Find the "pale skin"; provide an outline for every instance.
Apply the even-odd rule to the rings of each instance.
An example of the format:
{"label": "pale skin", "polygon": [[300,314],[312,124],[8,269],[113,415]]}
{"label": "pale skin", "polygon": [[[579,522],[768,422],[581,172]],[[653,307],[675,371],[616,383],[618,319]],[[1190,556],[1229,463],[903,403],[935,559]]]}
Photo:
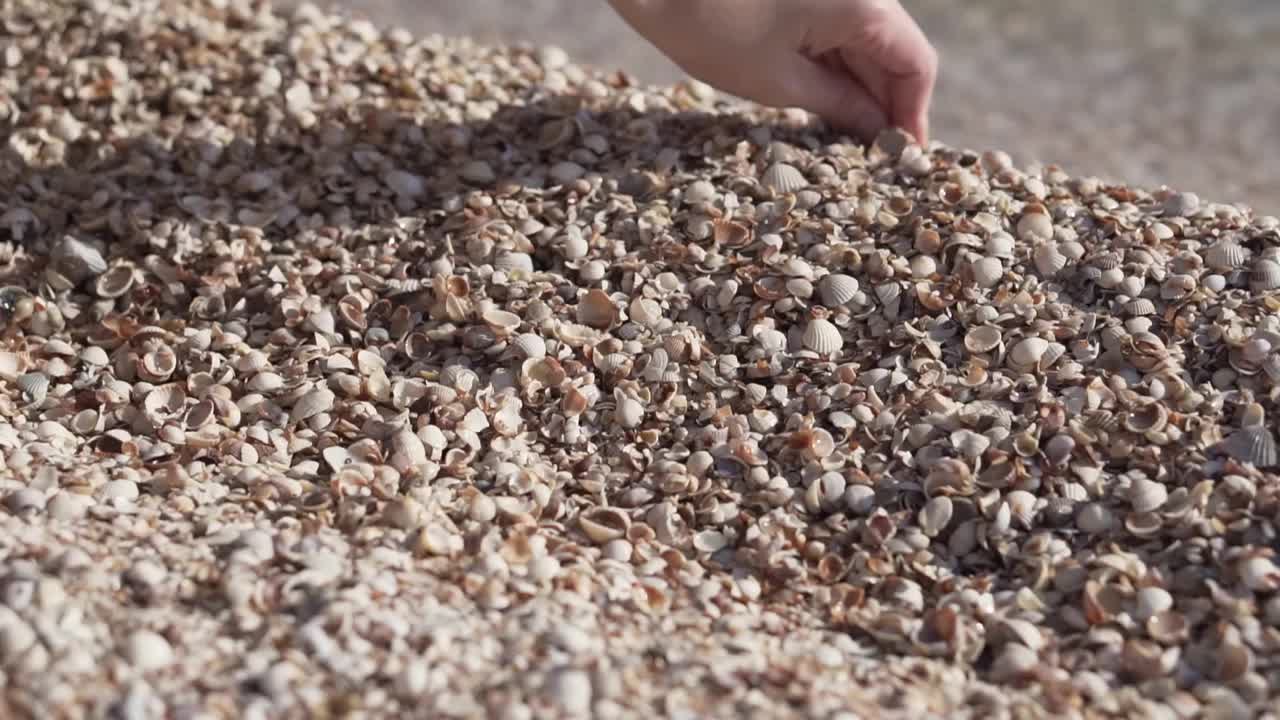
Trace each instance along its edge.
{"label": "pale skin", "polygon": [[867,142],[888,126],[903,128],[924,144],[928,140],[930,102],[937,76],[938,54],[898,0],[608,0],[627,23],[688,74],[720,90],[771,107],[799,107],[823,117],[834,126]]}

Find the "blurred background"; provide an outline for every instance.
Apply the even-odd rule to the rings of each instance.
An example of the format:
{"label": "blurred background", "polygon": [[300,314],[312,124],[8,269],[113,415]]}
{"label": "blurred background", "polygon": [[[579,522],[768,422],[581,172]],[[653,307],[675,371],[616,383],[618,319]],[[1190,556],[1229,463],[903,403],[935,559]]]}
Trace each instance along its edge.
{"label": "blurred background", "polygon": [[[902,0],[939,50],[942,64],[932,118],[932,132],[941,142],[977,150],[1004,149],[1019,163],[1057,163],[1069,172],[1153,187],[1163,185],[1197,193],[1205,200],[1247,203],[1263,213],[1280,215],[1280,0],[1079,0],[1069,3],[1040,0]],[[523,41],[561,46],[579,63],[626,70],[643,82],[670,83],[683,75],[620,20],[603,0],[311,0],[319,7],[369,18],[379,25],[403,27],[415,33],[465,34],[490,43]],[[293,7],[299,0],[275,0],[279,8]]]}

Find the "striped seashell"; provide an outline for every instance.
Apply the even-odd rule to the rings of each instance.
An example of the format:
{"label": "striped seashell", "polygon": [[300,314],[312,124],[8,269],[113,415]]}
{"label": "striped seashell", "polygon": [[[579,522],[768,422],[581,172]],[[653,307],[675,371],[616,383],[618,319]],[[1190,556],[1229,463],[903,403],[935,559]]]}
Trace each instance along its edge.
{"label": "striped seashell", "polygon": [[1261,259],[1254,267],[1250,274],[1250,285],[1253,290],[1263,292],[1280,288],[1280,263],[1270,259]]}
{"label": "striped seashell", "polygon": [[839,352],[843,345],[843,339],[837,326],[827,320],[819,318],[812,318],[806,327],[802,336],[802,344],[805,348],[821,355],[826,355]]}
{"label": "striped seashell", "polygon": [[1126,314],[1136,317],[1140,317],[1152,315],[1156,313],[1156,306],[1150,299],[1144,298],[1137,298],[1124,304],[1123,309]]}
{"label": "striped seashell", "polygon": [[1014,254],[1015,242],[1014,238],[1008,233],[1003,231],[998,231],[989,236],[985,244],[986,253],[991,257],[1007,259],[1012,258]]}
{"label": "striped seashell", "polygon": [[1221,271],[1230,270],[1241,266],[1247,261],[1248,251],[1233,240],[1223,240],[1209,247],[1204,254],[1205,263],[1208,267]]}
{"label": "striped seashell", "polygon": [[1123,326],[1117,325],[1111,325],[1103,328],[1100,332],[1101,342],[1104,348],[1108,350],[1115,350],[1121,348],[1129,338],[1130,334]]}
{"label": "striped seashell", "polygon": [[521,354],[527,358],[542,358],[546,356],[546,340],[536,333],[523,333],[516,336],[512,341],[512,346]]}
{"label": "striped seashell", "polygon": [[1090,265],[1104,271],[1118,268],[1122,262],[1122,257],[1117,253],[1109,252],[1098,255],[1090,261]]}
{"label": "striped seashell", "polygon": [[1251,464],[1259,468],[1273,467],[1280,464],[1280,453],[1274,435],[1271,430],[1263,426],[1251,425],[1235,431],[1221,444],[1222,450],[1235,459],[1241,462]]}
{"label": "striped seashell", "polygon": [[1036,365],[1048,350],[1050,342],[1042,338],[1034,336],[1022,339],[1011,348],[1009,355],[1010,364],[1019,367],[1031,367]]}
{"label": "striped seashell", "polygon": [[784,332],[771,328],[762,328],[755,333],[755,340],[758,346],[768,354],[772,354],[784,351],[787,346],[787,338]]}
{"label": "striped seashell", "polygon": [[25,401],[31,404],[39,404],[46,398],[50,382],[49,377],[43,373],[37,372],[32,372],[19,375],[14,383],[23,395]]}
{"label": "striped seashell", "polygon": [[761,178],[762,184],[776,193],[781,194],[793,193],[808,186],[808,181],[800,170],[789,164],[782,162],[775,162],[767,168]]}
{"label": "striped seashell", "polygon": [[1061,251],[1056,243],[1042,243],[1037,245],[1033,251],[1033,261],[1040,274],[1049,277],[1054,276],[1066,266],[1068,259]]}
{"label": "striped seashell", "polygon": [[859,290],[859,284],[856,278],[845,274],[834,273],[824,276],[819,282],[819,292],[824,304],[833,307],[842,306],[850,302],[857,294]]}
{"label": "striped seashell", "polygon": [[1195,290],[1197,283],[1195,276],[1188,274],[1174,274],[1167,277],[1161,287],[1161,295],[1163,299],[1174,300],[1185,298]]}
{"label": "striped seashell", "polygon": [[980,257],[971,264],[971,270],[976,284],[982,288],[989,288],[995,285],[1003,276],[1005,271],[1002,262],[997,257]]}

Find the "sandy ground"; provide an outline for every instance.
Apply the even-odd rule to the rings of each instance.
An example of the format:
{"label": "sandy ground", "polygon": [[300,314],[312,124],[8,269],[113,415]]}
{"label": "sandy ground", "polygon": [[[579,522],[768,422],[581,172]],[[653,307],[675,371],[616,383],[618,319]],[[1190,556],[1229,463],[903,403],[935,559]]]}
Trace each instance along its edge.
{"label": "sandy ground", "polygon": [[[997,148],[1011,152],[1017,161],[1057,163],[1069,171],[1150,186],[1165,184],[1216,200],[1247,203],[1264,212],[1280,214],[1280,51],[1280,3],[1273,0],[1140,0],[1051,3],[1040,0],[907,0],[907,5],[938,48],[943,61],[933,120],[936,136],[946,143],[978,149]],[[418,33],[469,34],[483,40],[560,45],[581,62],[626,70],[645,82],[666,83],[682,75],[599,0],[319,0],[320,7],[349,9],[385,25],[399,25]]]}

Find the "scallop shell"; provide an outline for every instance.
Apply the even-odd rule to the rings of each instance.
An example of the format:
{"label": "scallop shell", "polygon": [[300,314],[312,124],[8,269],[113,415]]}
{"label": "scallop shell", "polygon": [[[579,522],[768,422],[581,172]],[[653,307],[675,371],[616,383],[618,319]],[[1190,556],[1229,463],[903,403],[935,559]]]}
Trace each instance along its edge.
{"label": "scallop shell", "polygon": [[843,339],[838,327],[829,321],[821,318],[812,318],[806,327],[802,336],[802,343],[805,348],[821,355],[826,355],[839,352],[843,345]]}
{"label": "scallop shell", "polygon": [[290,422],[302,422],[322,413],[328,412],[333,406],[336,399],[335,393],[325,387],[316,387],[304,394],[295,401],[289,413]]}
{"label": "scallop shell", "polygon": [[766,353],[770,355],[784,351],[787,346],[787,339],[786,334],[778,330],[771,328],[762,328],[755,333],[755,340],[758,346]]}
{"label": "scallop shell", "polygon": [[824,304],[831,307],[843,306],[851,301],[857,294],[859,290],[859,283],[856,278],[848,275],[837,273],[825,275],[819,282],[819,293]]}
{"label": "scallop shell", "polygon": [[1124,304],[1123,309],[1126,314],[1135,317],[1144,317],[1156,314],[1156,306],[1150,299],[1144,298],[1137,298]]}
{"label": "scallop shell", "polygon": [[1240,462],[1252,464],[1259,468],[1273,467],[1280,464],[1280,452],[1272,431],[1263,426],[1248,426],[1235,431],[1222,443],[1222,450]]}
{"label": "scallop shell", "polygon": [[980,257],[972,262],[970,267],[975,283],[982,288],[989,288],[993,286],[1003,277],[1005,270],[1003,264],[999,258],[993,257]]}
{"label": "scallop shell", "polygon": [[966,458],[975,459],[981,456],[990,447],[991,439],[985,435],[968,429],[960,429],[951,433],[950,440],[953,447]]}
{"label": "scallop shell", "polygon": [[1068,259],[1061,251],[1056,243],[1042,243],[1037,245],[1033,251],[1033,259],[1036,267],[1040,274],[1050,278],[1059,272],[1067,265]]}
{"label": "scallop shell", "polygon": [[1224,271],[1240,267],[1246,262],[1248,255],[1247,250],[1233,240],[1223,240],[1209,247],[1204,253],[1205,264],[1212,269]]}
{"label": "scallop shell", "polygon": [[546,340],[536,333],[523,333],[516,336],[511,343],[514,348],[526,358],[542,358],[546,356]]}
{"label": "scallop shell", "polygon": [[1263,292],[1280,288],[1280,263],[1269,259],[1261,259],[1254,267],[1250,275],[1250,285],[1256,291]]}
{"label": "scallop shell", "polygon": [[966,335],[964,341],[966,349],[973,353],[978,354],[988,353],[1000,346],[1003,338],[1003,332],[998,326],[990,325],[983,325],[972,328]]}
{"label": "scallop shell", "polygon": [[1015,242],[1014,238],[1008,233],[1003,231],[999,231],[992,234],[986,241],[985,246],[987,255],[991,257],[1007,259],[1012,258],[1014,254]]}
{"label": "scallop shell", "polygon": [[49,377],[43,373],[37,372],[29,372],[16,377],[15,385],[23,395],[26,402],[30,404],[39,404],[46,398],[50,382]]}
{"label": "scallop shell", "polygon": [[779,194],[793,193],[806,187],[810,184],[803,174],[795,166],[782,162],[775,162],[766,169],[761,178],[762,185]]}

